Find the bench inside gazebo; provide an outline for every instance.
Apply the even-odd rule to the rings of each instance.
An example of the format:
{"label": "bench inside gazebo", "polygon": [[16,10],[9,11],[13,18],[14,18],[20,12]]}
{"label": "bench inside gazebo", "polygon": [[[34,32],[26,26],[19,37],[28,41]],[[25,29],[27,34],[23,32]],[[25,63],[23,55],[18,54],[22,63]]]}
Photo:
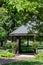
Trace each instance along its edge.
{"label": "bench inside gazebo", "polygon": [[[23,25],[17,28],[17,29],[10,33],[10,35],[12,38],[12,43],[14,41],[14,37],[16,37],[18,43],[19,49],[19,53],[32,53],[32,51],[28,51],[27,49],[29,49],[29,48],[34,50],[34,53],[36,53],[36,49],[31,47],[29,47],[29,38],[31,38],[34,42],[34,34],[32,33],[33,34],[28,33],[29,31],[28,26]],[[27,45],[25,46],[20,45],[23,44],[21,42],[22,38],[25,38],[26,42],[27,40]],[[22,48],[25,48],[26,50],[26,52],[22,51],[21,47]]]}

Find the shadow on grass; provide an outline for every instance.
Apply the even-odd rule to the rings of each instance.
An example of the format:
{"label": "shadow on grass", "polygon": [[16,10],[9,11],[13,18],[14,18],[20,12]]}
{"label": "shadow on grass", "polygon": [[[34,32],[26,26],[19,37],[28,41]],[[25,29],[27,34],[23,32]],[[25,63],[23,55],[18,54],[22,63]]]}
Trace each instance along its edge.
{"label": "shadow on grass", "polygon": [[9,63],[7,64],[3,64],[6,65],[43,65],[43,62],[35,61],[18,61],[16,62]]}

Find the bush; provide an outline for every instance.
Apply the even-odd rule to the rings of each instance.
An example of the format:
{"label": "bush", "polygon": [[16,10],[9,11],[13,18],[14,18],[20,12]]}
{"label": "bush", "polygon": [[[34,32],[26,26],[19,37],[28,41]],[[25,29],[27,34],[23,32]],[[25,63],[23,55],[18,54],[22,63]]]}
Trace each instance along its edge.
{"label": "bush", "polygon": [[6,45],[7,48],[17,48],[18,46],[19,45],[15,42],[7,42]]}
{"label": "bush", "polygon": [[11,42],[7,42],[6,45],[7,48],[12,48],[12,43]]}
{"label": "bush", "polygon": [[32,42],[31,45],[33,48],[37,48],[38,46],[39,45],[35,42]]}
{"label": "bush", "polygon": [[7,51],[3,51],[0,55],[0,57],[9,57],[7,58],[13,57],[16,55]]}
{"label": "bush", "polygon": [[9,50],[7,51],[11,52],[15,52],[16,53],[18,49],[18,44],[15,42],[8,42],[7,41],[6,46]]}
{"label": "bush", "polygon": [[39,42],[38,45],[38,49],[43,49],[43,43],[41,42]]}
{"label": "bush", "polygon": [[18,44],[15,42],[13,42],[12,45],[12,52],[16,52],[14,53],[16,54],[18,50]]}
{"label": "bush", "polygon": [[12,48],[18,48],[18,44],[15,42],[12,43]]}
{"label": "bush", "polygon": [[43,52],[40,53],[36,55],[36,59],[38,59],[39,61],[39,59],[42,60],[43,60]]}
{"label": "bush", "polygon": [[7,49],[8,52],[12,52],[12,49]]}

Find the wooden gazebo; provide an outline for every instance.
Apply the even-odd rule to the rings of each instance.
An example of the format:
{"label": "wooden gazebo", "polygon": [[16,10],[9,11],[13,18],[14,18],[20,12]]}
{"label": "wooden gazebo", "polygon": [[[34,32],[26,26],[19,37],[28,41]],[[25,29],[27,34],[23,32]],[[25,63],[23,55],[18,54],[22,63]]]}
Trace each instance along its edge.
{"label": "wooden gazebo", "polygon": [[[27,39],[27,46],[28,44],[29,39],[27,38],[32,37],[34,37],[34,34],[32,32],[30,35],[29,31],[28,26],[23,25],[17,28],[17,29],[10,33],[10,35],[12,38],[12,43],[14,40],[14,36],[15,38],[16,36],[19,47],[19,53],[21,50],[20,51],[21,48],[21,37],[26,37]],[[42,37],[42,34],[41,35]],[[33,41],[34,41],[34,40],[33,39]]]}

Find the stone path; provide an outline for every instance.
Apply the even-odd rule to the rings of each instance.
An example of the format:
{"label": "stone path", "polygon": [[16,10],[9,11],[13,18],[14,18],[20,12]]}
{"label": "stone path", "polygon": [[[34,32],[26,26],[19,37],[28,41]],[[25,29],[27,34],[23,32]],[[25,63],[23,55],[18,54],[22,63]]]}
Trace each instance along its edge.
{"label": "stone path", "polygon": [[23,55],[18,55],[13,58],[7,59],[5,58],[0,60],[0,65],[7,63],[18,61],[24,60],[36,57],[33,55],[25,55],[21,54]]}

